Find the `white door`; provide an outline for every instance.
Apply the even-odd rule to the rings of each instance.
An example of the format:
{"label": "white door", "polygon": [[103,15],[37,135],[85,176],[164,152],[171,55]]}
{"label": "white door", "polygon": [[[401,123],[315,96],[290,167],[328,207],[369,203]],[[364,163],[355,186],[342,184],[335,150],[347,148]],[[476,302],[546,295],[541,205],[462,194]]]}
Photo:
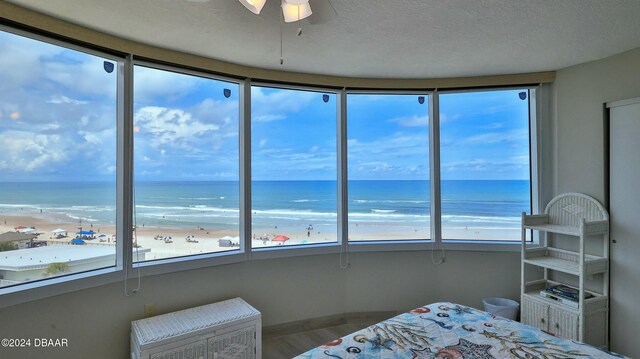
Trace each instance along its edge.
{"label": "white door", "polygon": [[611,233],[610,311],[610,348],[627,356],[640,358],[640,349],[637,326],[640,322],[640,308],[638,304],[640,296],[640,98],[635,101],[627,101],[610,104],[610,205]]}

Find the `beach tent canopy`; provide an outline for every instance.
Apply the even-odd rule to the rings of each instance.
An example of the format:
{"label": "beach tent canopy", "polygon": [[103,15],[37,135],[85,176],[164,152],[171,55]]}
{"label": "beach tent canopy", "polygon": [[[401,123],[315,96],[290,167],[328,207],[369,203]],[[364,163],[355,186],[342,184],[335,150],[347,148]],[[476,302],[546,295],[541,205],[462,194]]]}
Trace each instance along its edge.
{"label": "beach tent canopy", "polygon": [[103,234],[98,236],[99,238],[103,238],[107,236]]}
{"label": "beach tent canopy", "polygon": [[13,228],[16,230],[18,230],[28,228],[25,226],[18,226]]}
{"label": "beach tent canopy", "polygon": [[282,235],[278,235],[272,239],[272,241],[281,242],[285,242],[289,240],[290,238],[286,236]]}
{"label": "beach tent canopy", "polygon": [[92,235],[96,233],[93,231],[78,231],[80,232],[76,232],[75,234],[82,235]]}
{"label": "beach tent canopy", "polygon": [[32,227],[28,228],[26,228],[18,230],[18,232],[23,233],[31,233],[35,231],[36,231],[36,229]]}
{"label": "beach tent canopy", "polygon": [[85,244],[85,241],[81,239],[75,239],[71,241],[72,244],[77,245],[81,245]]}
{"label": "beach tent canopy", "polygon": [[67,233],[68,231],[64,229],[59,228],[52,230],[52,233],[56,234],[61,233]]}
{"label": "beach tent canopy", "polygon": [[220,239],[225,240],[230,240],[232,241],[239,240],[239,237],[225,236]]}

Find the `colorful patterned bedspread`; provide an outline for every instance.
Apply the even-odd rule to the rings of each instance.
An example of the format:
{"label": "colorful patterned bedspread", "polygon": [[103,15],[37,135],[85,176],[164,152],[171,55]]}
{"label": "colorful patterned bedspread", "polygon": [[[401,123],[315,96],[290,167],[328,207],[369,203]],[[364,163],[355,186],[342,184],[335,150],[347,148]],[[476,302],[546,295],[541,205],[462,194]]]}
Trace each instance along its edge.
{"label": "colorful patterned bedspread", "polygon": [[412,358],[482,359],[490,358],[624,358],[624,356],[581,343],[552,336],[536,328],[513,321],[493,316],[485,312],[451,303],[437,303],[421,307],[369,327],[306,352],[296,358],[391,358],[395,359]]}

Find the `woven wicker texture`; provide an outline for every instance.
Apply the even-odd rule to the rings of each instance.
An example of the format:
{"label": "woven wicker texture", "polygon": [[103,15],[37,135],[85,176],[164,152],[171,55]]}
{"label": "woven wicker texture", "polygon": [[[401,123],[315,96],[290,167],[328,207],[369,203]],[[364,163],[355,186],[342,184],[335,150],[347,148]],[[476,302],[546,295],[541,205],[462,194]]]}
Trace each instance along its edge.
{"label": "woven wicker texture", "polygon": [[229,300],[170,313],[150,318],[140,320],[132,322],[132,328],[134,332],[138,333],[139,343],[143,345],[184,334],[193,332],[212,327],[221,325],[225,323],[259,315],[260,313],[240,298],[237,298]]}
{"label": "woven wicker texture", "polygon": [[546,207],[545,212],[549,217],[549,224],[555,224],[565,226],[580,227],[581,220],[584,219],[588,222],[591,221],[597,221],[608,220],[608,213],[600,203],[592,197],[578,193],[567,193],[555,197]]}

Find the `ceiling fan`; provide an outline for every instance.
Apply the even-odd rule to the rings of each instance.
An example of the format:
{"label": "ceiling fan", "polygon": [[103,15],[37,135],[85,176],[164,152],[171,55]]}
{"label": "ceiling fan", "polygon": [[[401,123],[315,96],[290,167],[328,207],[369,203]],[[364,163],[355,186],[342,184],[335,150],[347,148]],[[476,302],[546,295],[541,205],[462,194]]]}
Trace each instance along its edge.
{"label": "ceiling fan", "polygon": [[[328,22],[338,15],[330,0],[280,0],[281,4],[283,18],[285,22],[296,22],[307,18],[311,24],[318,24]],[[255,14],[259,15],[267,0],[238,0],[249,10]]]}

